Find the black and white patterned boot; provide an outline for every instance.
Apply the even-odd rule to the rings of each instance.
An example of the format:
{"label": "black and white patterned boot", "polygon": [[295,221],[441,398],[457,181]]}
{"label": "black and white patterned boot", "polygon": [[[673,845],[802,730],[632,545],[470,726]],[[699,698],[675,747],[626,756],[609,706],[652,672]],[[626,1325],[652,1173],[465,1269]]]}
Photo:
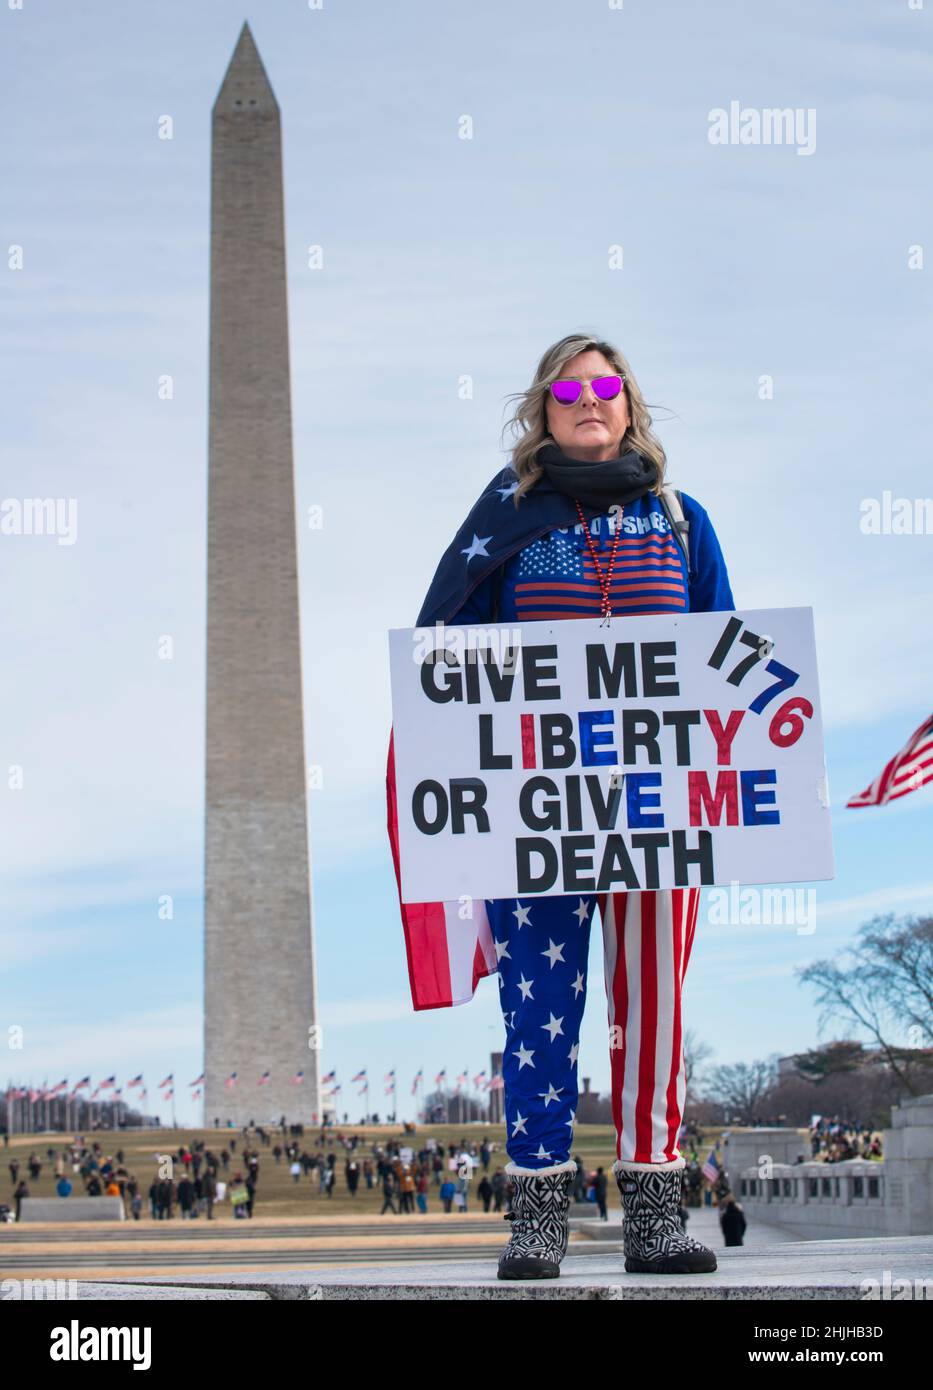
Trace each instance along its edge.
{"label": "black and white patterned boot", "polygon": [[559,1276],[561,1260],[566,1252],[569,1235],[569,1205],[576,1174],[576,1162],[571,1159],[540,1171],[521,1168],[510,1162],[504,1170],[514,1187],[512,1209],[503,1217],[512,1224],[511,1236],[498,1261],[498,1279],[553,1278]]}
{"label": "black and white patterned boot", "polygon": [[682,1157],[667,1163],[639,1163],[616,1160],[613,1167],[623,1204],[623,1243],[626,1272],[661,1273],[687,1273],[716,1271],[717,1263],[714,1252],[685,1234],[679,1219],[682,1178],[685,1161]]}

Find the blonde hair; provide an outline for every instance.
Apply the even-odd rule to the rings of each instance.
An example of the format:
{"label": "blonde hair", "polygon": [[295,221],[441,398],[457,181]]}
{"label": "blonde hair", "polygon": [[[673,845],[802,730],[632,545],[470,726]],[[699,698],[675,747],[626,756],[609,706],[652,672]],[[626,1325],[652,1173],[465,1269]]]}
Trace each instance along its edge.
{"label": "blonde hair", "polygon": [[652,418],[626,358],[614,345],[585,334],[571,334],[561,339],[546,350],[539,361],[534,380],[525,392],[514,393],[505,399],[518,399],[518,405],[504,428],[511,426],[513,437],[518,436],[512,455],[511,465],[520,480],[513,496],[516,507],[522,496],[534,486],[544,471],[536,456],[545,444],[553,442],[547,427],[546,404],[550,383],[559,378],[568,361],[580,353],[592,349],[601,352],[617,373],[624,376],[629,405],[630,421],[620,444],[620,453],[632,449],[656,465],[657,479],[650,491],[660,493],[666,469],[666,456],[661,442],[651,430]]}

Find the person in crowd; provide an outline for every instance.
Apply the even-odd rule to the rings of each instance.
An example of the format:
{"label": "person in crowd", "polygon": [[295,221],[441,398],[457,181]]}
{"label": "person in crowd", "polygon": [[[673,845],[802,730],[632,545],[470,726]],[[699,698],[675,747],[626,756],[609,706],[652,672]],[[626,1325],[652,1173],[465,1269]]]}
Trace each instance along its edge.
{"label": "person in crowd", "polygon": [[608,1221],[607,1202],[608,1179],[604,1168],[601,1166],[596,1168],[593,1183],[595,1202],[599,1212],[599,1216],[602,1221]]}
{"label": "person in crowd", "polygon": [[17,1185],[14,1191],[15,1220],[18,1224],[21,1218],[21,1205],[23,1200],[30,1197],[30,1189],[24,1178]]}
{"label": "person in crowd", "polygon": [[177,1185],[177,1199],[181,1214],[181,1220],[187,1220],[192,1219],[194,1214],[194,1186],[186,1171],[180,1179]]}
{"label": "person in crowd", "polygon": [[456,1186],[449,1176],[441,1182],[439,1190],[439,1196],[445,1212],[451,1212],[456,1191]]}
{"label": "person in crowd", "polygon": [[359,1185],[360,1175],[360,1165],[356,1159],[348,1159],[345,1164],[345,1178],[347,1189],[351,1197],[355,1197]]}
{"label": "person in crowd", "polygon": [[741,1246],[746,1228],[746,1220],[743,1209],[732,1192],[728,1192],[721,1199],[719,1205],[719,1217],[725,1245],[730,1246]]}
{"label": "person in crowd", "polygon": [[380,1215],[384,1214],[388,1208],[394,1214],[399,1214],[395,1201],[395,1196],[397,1180],[392,1168],[386,1164],[382,1175],[383,1190],[383,1204],[380,1211]]}

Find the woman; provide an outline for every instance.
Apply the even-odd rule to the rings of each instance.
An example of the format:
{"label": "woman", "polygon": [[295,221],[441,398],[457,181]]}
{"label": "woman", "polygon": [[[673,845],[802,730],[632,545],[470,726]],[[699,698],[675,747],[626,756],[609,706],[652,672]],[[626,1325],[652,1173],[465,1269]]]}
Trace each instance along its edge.
{"label": "woman", "polygon": [[[601,913],[609,1017],[612,1106],[617,1138],[615,1174],[622,1198],[627,1272],[702,1272],[716,1269],[714,1253],[683,1233],[679,1219],[682,1159],[677,1146],[685,1093],[680,994],[696,923],[699,888],[485,901],[468,990],[444,982],[429,993],[439,970],[436,944],[447,920],[445,968],[471,954],[452,946],[449,904],[402,904],[415,1008],[465,1002],[481,975],[498,971],[506,1038],[503,1054],[504,1113],[513,1197],[511,1238],[499,1261],[500,1278],[556,1277],[567,1245],[569,1205],[576,1165],[569,1155],[577,1096],[577,1055],[585,995],[590,925],[597,902]],[[733,598],[719,545],[705,511],[690,497],[663,490],[666,459],[630,366],[614,345],[583,335],[570,335],[547,349],[511,420],[518,435],[510,466],[491,481],[443,557],[418,620],[418,626],[542,620],[733,609]],[[393,754],[391,744],[388,777],[390,835],[396,860]]]}

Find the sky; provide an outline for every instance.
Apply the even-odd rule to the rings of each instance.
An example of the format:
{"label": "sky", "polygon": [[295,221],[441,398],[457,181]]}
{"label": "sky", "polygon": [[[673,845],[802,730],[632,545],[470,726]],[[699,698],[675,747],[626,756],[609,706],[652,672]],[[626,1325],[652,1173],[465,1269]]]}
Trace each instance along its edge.
{"label": "sky", "polygon": [[[385,823],[384,766],[390,721],[387,630],[413,624],[439,558],[483,486],[508,461],[507,395],[526,389],[543,349],[570,331],[597,332],[628,356],[669,459],[669,479],[703,504],[716,527],[739,608],[813,607],[836,857],[836,878],[817,884],[815,929],[713,924],[704,901],[684,992],[685,1023],[722,1064],[797,1051],[851,1031],[821,1017],[796,970],[842,951],[875,912],[926,913],[933,903],[933,786],[882,809],[844,809],[933,709],[930,534],[864,534],[865,500],[928,497],[931,481],[930,272],[933,10],[882,0],[567,3],[293,3],[249,9],[220,0],[146,6],[94,0],[78,7],[27,1],[0,11],[4,279],[0,350],[3,407],[1,500],[54,497],[74,506],[73,532],[0,535],[0,884],[0,1033],[9,1052],[0,1083],[106,1077],[175,1073],[179,1121],[201,1118],[186,1085],[201,1072],[210,111],[243,21],[248,18],[282,113],[306,750],[322,784],[308,792],[322,1070],[336,1069],[353,1117],[364,1109],[349,1076],[398,1069],[400,1114],[413,1116],[412,1075],[483,1071],[504,1037],[494,977],[462,1008],[413,1013]],[[710,143],[711,111],[798,109],[798,143]],[[605,1091],[609,1075],[599,930],[594,930],[579,1075]],[[323,508],[319,530],[300,524],[312,506]],[[368,1106],[385,1108],[377,1081]]]}

